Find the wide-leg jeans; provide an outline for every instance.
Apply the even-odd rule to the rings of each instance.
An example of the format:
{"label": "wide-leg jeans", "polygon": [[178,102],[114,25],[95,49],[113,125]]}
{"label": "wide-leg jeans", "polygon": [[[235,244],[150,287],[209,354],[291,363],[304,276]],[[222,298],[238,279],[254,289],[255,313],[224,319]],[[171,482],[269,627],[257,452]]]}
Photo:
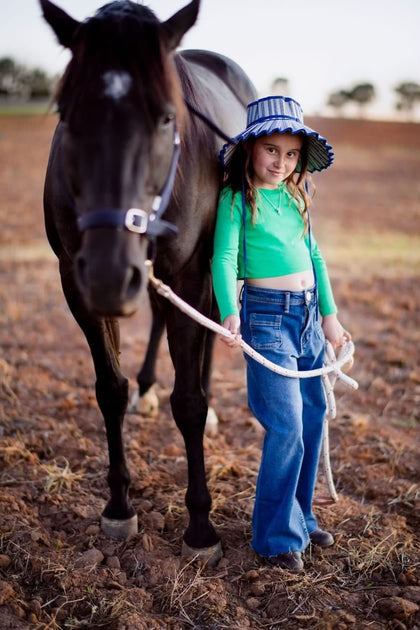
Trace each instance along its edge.
{"label": "wide-leg jeans", "polygon": [[[309,543],[309,533],[317,528],[317,522],[312,510],[312,502],[318,466],[326,406],[321,377],[303,379],[280,376],[246,355],[247,365],[248,406],[266,430],[257,484],[253,518],[253,535],[251,546],[259,555],[267,557],[291,551],[303,551]],[[241,311],[241,333],[244,341],[265,357],[278,365],[295,370],[309,370],[322,367],[325,339],[320,323],[315,289],[293,292],[259,288],[248,285]]]}

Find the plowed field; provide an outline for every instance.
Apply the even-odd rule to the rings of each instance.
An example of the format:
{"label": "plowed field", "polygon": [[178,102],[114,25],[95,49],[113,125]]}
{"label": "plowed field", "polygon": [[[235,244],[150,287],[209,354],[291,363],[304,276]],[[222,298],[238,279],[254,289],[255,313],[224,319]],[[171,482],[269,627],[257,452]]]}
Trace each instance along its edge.
{"label": "plowed field", "polygon": [[[239,351],[230,351],[217,342],[213,382],[213,404],[220,418],[218,435],[205,437],[206,465],[213,502],[212,519],[223,540],[224,557],[215,569],[179,557],[185,522],[186,459],[182,440],[171,417],[169,402],[173,375],[166,344],[162,345],[159,363],[159,414],[152,418],[130,413],[125,420],[125,438],[132,479],[131,495],[140,523],[139,533],[124,543],[108,539],[100,533],[99,518],[107,497],[107,456],[103,423],[94,396],[94,375],[88,348],[63,299],[56,262],[45,239],[42,215],[42,187],[54,121],[53,117],[0,117],[0,629],[93,630],[318,628],[323,630],[420,628],[419,521],[419,450],[418,433],[420,386],[419,350],[420,168],[420,125],[322,119],[308,121],[327,137],[337,152],[334,168],[316,178],[317,191],[313,213],[314,232],[327,259],[342,322],[352,332],[357,351],[352,374],[361,384],[357,392],[337,385],[338,418],[330,423],[331,460],[339,501],[331,501],[321,468],[316,493],[316,508],[321,524],[336,535],[336,545],[324,551],[309,549],[305,554],[305,573],[295,576],[260,564],[249,546],[254,491],[263,433],[247,408],[244,360]],[[122,365],[133,386],[147,338],[151,318],[146,301],[141,312],[122,323]]]}

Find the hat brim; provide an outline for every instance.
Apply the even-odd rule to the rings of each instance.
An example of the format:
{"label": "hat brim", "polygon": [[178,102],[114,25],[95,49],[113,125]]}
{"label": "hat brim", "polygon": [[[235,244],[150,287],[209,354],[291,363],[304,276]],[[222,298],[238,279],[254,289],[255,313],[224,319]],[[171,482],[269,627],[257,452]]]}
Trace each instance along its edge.
{"label": "hat brim", "polygon": [[[309,172],[321,171],[331,166],[334,160],[334,154],[332,148],[324,137],[309,127],[301,123],[290,120],[285,121],[274,118],[274,119],[257,122],[250,126],[243,132],[232,139],[232,144],[226,143],[218,155],[224,169],[228,167],[234,152],[239,142],[248,140],[251,137],[259,137],[265,135],[270,135],[276,132],[282,134],[286,133],[297,134],[304,133],[308,139],[308,164],[307,168]],[[296,172],[300,171],[299,163]]]}

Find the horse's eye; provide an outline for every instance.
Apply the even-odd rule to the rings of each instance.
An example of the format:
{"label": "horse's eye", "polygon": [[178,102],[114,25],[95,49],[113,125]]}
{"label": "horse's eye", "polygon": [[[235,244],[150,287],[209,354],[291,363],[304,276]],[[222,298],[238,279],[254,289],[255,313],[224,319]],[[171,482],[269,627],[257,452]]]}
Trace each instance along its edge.
{"label": "horse's eye", "polygon": [[160,125],[164,128],[170,125],[175,119],[175,114],[173,113],[166,113],[161,117]]}

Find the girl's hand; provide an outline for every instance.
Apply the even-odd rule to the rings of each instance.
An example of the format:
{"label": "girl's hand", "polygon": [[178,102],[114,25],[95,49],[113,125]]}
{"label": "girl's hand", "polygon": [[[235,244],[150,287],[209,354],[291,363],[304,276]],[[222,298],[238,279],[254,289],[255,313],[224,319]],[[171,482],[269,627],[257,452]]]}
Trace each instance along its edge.
{"label": "girl's hand", "polygon": [[344,329],[337,318],[336,314],[331,314],[323,317],[322,326],[323,331],[326,338],[332,345],[335,350],[340,347],[346,342],[351,340],[351,336],[349,332]]}
{"label": "girl's hand", "polygon": [[239,332],[240,328],[240,318],[236,315],[229,315],[224,319],[223,323],[223,327],[230,331],[235,337],[231,339],[224,336],[220,334],[220,339],[227,345],[230,347],[234,347],[239,345],[241,340],[241,336]]}

